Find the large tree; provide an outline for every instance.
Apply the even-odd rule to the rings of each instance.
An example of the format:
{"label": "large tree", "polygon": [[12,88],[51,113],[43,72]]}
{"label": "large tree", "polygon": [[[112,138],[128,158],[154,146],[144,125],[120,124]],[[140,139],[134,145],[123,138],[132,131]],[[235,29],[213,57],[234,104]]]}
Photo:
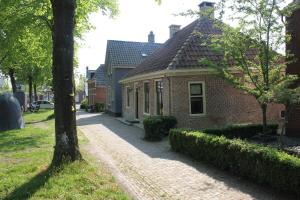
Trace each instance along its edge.
{"label": "large tree", "polygon": [[[79,150],[76,127],[75,102],[74,98],[75,94],[74,73],[74,32],[76,16],[76,0],[67,0],[63,1],[59,0],[51,0],[51,2],[53,13],[53,28],[52,32],[53,42],[53,85],[55,97],[55,118],[56,140],[54,155],[53,160],[53,164],[58,165],[66,161],[72,161],[82,158]],[[93,6],[91,11],[95,11],[99,8],[105,9],[111,1],[104,2],[100,1],[95,1],[89,6]],[[77,11],[82,19],[88,18],[89,10],[85,8]],[[107,7],[111,9],[115,7]],[[79,29],[83,27],[79,27]]]}
{"label": "large tree", "polygon": [[[263,132],[267,133],[267,111],[268,103],[276,101],[274,97],[283,95],[274,95],[274,93],[280,91],[276,89],[279,84],[282,90],[287,89],[289,84],[285,84],[296,79],[295,76],[285,75],[286,61],[280,52],[286,41],[284,30],[285,24],[282,20],[283,8],[284,1],[268,0],[234,0],[229,2],[223,0],[220,7],[222,12],[219,20],[215,20],[215,26],[222,30],[222,34],[210,36],[208,40],[204,40],[216,54],[223,55],[224,59],[220,62],[204,59],[201,62],[217,70],[220,76],[237,88],[241,89],[254,96],[257,100],[261,107],[262,111]],[[230,10],[229,19],[237,24],[234,28],[223,23],[224,19],[224,10]],[[239,75],[232,73],[233,69],[238,71]]]}
{"label": "large tree", "polygon": [[73,65],[74,51],[74,34],[75,18],[76,0],[51,0],[53,12],[53,77],[53,81],[55,101],[55,119],[56,141],[53,162],[55,164],[59,164],[65,161],[73,161],[81,158],[81,155],[79,151],[76,127],[76,122],[74,94],[75,92]]}
{"label": "large tree", "polygon": [[[49,53],[47,58],[53,58],[53,66],[52,70],[53,74],[53,85],[55,96],[55,117],[56,141],[53,160],[54,164],[58,165],[65,161],[72,161],[81,158],[79,151],[76,128],[74,96],[75,91],[73,70],[74,66],[74,36],[80,39],[85,31],[93,27],[89,22],[89,14],[100,10],[104,13],[114,15],[117,13],[117,5],[116,0],[91,0],[87,1],[83,0],[26,0],[22,1],[14,0],[1,0],[0,9],[0,41],[1,47],[0,51],[1,71],[10,71],[6,69],[13,69],[13,75],[17,68],[23,77],[30,72],[29,76],[42,66],[35,62],[29,62],[30,58],[22,59],[16,59],[20,54],[19,43],[16,43],[21,36],[24,29],[28,29],[30,33],[39,35],[39,32],[47,32],[45,36],[53,41],[53,57]],[[7,65],[3,65],[3,60],[7,60]],[[38,56],[41,51],[37,51],[34,55]],[[47,43],[47,47],[52,46]],[[20,62],[25,60],[25,64]],[[25,70],[25,67],[30,70]]]}

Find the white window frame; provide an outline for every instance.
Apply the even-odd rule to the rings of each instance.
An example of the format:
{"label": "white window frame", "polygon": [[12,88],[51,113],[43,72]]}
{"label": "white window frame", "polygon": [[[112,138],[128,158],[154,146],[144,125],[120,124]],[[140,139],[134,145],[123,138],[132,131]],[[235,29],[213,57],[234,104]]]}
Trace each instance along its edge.
{"label": "white window frame", "polygon": [[[146,115],[150,115],[150,81],[143,81],[143,114]],[[148,83],[149,85],[149,100],[148,105],[149,103],[148,107],[149,105],[149,112],[148,114],[145,110],[145,83]]]}
{"label": "white window frame", "polygon": [[[126,108],[130,108],[131,104],[130,103],[131,103],[130,100],[130,86],[126,86],[125,89],[125,99],[126,103],[124,104],[126,104]],[[127,104],[129,103],[129,105]],[[129,102],[128,101],[129,99]]]}
{"label": "white window frame", "polygon": [[[206,114],[206,97],[205,82],[203,81],[190,81],[188,82],[188,86],[189,100],[188,98],[189,104],[189,115],[192,116],[205,116]],[[202,93],[204,94],[198,96],[201,97],[203,98],[203,113],[196,114],[192,114],[191,109],[191,96],[192,98],[190,91],[190,85],[193,84],[202,84]],[[197,97],[197,96],[193,96],[193,97]]]}
{"label": "white window frame", "polygon": [[[154,82],[153,90],[154,92],[154,101],[155,107],[154,105],[155,111],[155,115],[159,115],[157,113],[157,99],[156,84],[158,82],[162,82],[163,86],[163,91],[164,89],[164,83],[162,79],[155,79]],[[162,102],[164,106],[163,98],[162,101]],[[164,114],[163,112],[162,115]]]}

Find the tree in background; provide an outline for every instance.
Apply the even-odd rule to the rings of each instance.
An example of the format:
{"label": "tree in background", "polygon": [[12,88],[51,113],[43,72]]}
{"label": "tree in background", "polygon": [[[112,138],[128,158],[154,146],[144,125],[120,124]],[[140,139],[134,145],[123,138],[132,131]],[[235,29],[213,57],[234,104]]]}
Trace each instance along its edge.
{"label": "tree in background", "polygon": [[[230,1],[230,6],[225,0],[220,3],[221,10],[220,19],[215,21],[216,27],[222,30],[222,34],[210,36],[209,40],[204,40],[215,53],[224,57],[222,61],[217,62],[206,59],[201,60],[202,63],[217,70],[219,76],[231,83],[235,88],[241,89],[254,96],[257,100],[262,109],[263,123],[263,133],[267,133],[267,107],[269,102],[281,102],[274,97],[283,97],[290,83],[297,79],[297,77],[285,74],[287,63],[283,55],[279,53],[284,45],[286,41],[284,30],[285,25],[282,19],[282,8],[284,1],[268,0],[236,0]],[[232,14],[229,18],[233,21],[237,21],[237,26],[234,28],[224,24],[224,10],[229,9]],[[288,93],[295,93],[298,91],[290,89]],[[237,70],[239,75],[234,74],[232,70]],[[280,90],[277,89],[280,85]]]}
{"label": "tree in background", "polygon": [[84,75],[80,74],[76,74],[76,78],[75,82],[76,86],[76,92],[77,94],[84,91],[85,89],[85,82],[86,80]]}

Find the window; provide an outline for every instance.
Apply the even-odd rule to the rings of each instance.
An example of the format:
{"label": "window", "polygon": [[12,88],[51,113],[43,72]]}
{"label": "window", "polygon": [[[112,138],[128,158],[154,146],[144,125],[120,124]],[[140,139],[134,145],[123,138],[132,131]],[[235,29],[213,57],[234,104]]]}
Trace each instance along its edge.
{"label": "window", "polygon": [[156,81],[156,114],[158,115],[162,115],[163,113],[163,85],[162,81]]}
{"label": "window", "polygon": [[286,119],[285,118],[286,111],[284,110],[280,112],[280,116],[282,119]]}
{"label": "window", "polygon": [[126,87],[126,106],[129,107],[130,107],[130,91],[131,91],[129,87]]}
{"label": "window", "polygon": [[149,114],[149,82],[145,82],[144,85],[144,113]]}
{"label": "window", "polygon": [[198,82],[194,83],[189,83],[190,104],[190,114],[195,115],[204,114],[204,83],[202,82]]}

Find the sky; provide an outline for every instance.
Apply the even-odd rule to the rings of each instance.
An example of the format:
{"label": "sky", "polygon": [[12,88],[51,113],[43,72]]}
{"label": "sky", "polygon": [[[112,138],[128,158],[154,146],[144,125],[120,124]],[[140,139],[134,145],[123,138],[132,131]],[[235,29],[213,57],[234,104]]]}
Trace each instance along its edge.
{"label": "sky", "polygon": [[196,19],[191,17],[174,16],[174,14],[183,12],[189,9],[197,10],[199,4],[203,1],[199,0],[162,0],[162,4],[158,5],[154,0],[119,0],[119,14],[113,19],[107,16],[103,16],[101,12],[90,14],[90,21],[95,28],[84,35],[84,40],[78,52],[79,62],[79,67],[78,72],[84,74],[87,65],[91,69],[96,69],[101,64],[105,63],[105,56],[107,40],[137,41],[138,42],[147,42],[149,32],[153,31],[155,35],[155,42],[164,43],[169,37],[169,26],[172,24],[181,25],[181,29]]}

